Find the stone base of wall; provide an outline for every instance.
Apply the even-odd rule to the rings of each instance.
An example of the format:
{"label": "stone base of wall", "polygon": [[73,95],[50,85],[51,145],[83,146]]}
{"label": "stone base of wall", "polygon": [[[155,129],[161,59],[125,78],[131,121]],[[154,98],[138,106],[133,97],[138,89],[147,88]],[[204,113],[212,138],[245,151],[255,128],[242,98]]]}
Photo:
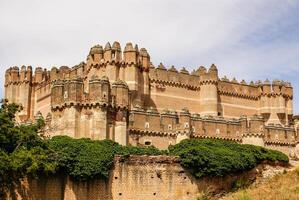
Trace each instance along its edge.
{"label": "stone base of wall", "polygon": [[205,178],[197,180],[190,173],[180,166],[178,157],[160,156],[132,156],[125,160],[119,157],[115,157],[115,167],[111,172],[108,180],[95,180],[83,182],[72,180],[70,177],[60,174],[52,176],[41,176],[37,179],[33,178],[27,178],[17,185],[14,193],[10,195],[9,199],[40,200],[113,200],[150,200],[154,199],[165,200],[173,199],[178,200],[192,200],[196,199],[199,193],[208,191],[211,193],[217,194],[231,190],[237,180],[242,179],[248,181],[253,181],[261,176],[266,164],[261,164],[256,168],[246,172],[218,178]]}

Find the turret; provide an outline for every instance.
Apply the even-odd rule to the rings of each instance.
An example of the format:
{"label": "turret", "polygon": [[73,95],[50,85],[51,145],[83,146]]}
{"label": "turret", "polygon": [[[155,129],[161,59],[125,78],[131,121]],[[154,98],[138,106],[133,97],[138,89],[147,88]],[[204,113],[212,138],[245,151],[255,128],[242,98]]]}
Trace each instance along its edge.
{"label": "turret", "polygon": [[284,95],[286,99],[286,111],[289,116],[293,115],[293,89],[290,83],[288,82],[285,83],[285,88]]}
{"label": "turret", "polygon": [[263,135],[264,119],[262,117],[255,115],[252,117],[251,118],[249,122],[249,132],[250,134],[259,135]]}
{"label": "turret", "polygon": [[163,131],[169,132],[174,131],[176,130],[178,125],[179,125],[179,119],[176,111],[172,110],[165,109],[161,114],[161,124],[164,130]]}
{"label": "turret", "polygon": [[54,81],[59,79],[59,75],[58,70],[56,67],[52,67],[50,73],[50,77],[51,81]]}
{"label": "turret", "polygon": [[179,116],[180,124],[180,129],[188,132],[191,130],[191,116],[189,110],[187,108],[183,108],[181,112],[180,113],[180,118]]}
{"label": "turret", "polygon": [[210,68],[209,69],[209,70],[207,74],[208,77],[206,77],[212,80],[216,80],[217,82],[218,78],[218,69],[217,68],[213,63]]}
{"label": "turret", "polygon": [[270,99],[271,93],[271,84],[269,80],[267,79],[266,79],[263,84],[260,84],[259,89],[261,95],[260,106],[260,114],[262,114],[266,119],[267,117],[268,116],[265,116],[271,112],[271,103]]}
{"label": "turret", "polygon": [[111,97],[110,90],[110,84],[109,80],[107,76],[103,76],[103,78],[102,76],[100,80],[101,84],[101,101],[108,104],[110,101],[110,95]]}
{"label": "turret", "polygon": [[100,59],[103,59],[103,50],[102,46],[98,45],[93,46],[90,50],[89,55],[93,62],[98,63],[102,60]]}
{"label": "turret", "polygon": [[10,68],[6,70],[5,75],[5,85],[7,85],[11,80],[11,68]]}
{"label": "turret", "polygon": [[207,72],[206,68],[204,66],[200,66],[199,69],[194,73],[202,77],[203,79],[203,77]]}
{"label": "turret", "polygon": [[121,47],[119,42],[115,41],[112,46],[112,59],[118,62],[120,62],[122,59]]}
{"label": "turret", "polygon": [[112,97],[112,104],[115,108],[115,122],[114,131],[115,129],[114,135],[115,141],[122,145],[127,145],[128,142],[127,137],[128,133],[127,130],[128,112],[127,112],[129,105],[129,89],[127,85],[124,81],[120,80],[116,80],[112,85],[112,92],[111,90]]}
{"label": "turret", "polygon": [[33,67],[29,66],[28,65],[26,73],[26,77],[27,81],[32,82],[32,68]]}
{"label": "turret", "polygon": [[26,75],[26,66],[23,65],[21,68],[20,77],[20,81],[22,81],[20,82],[25,81]]}
{"label": "turret", "polygon": [[218,81],[218,71],[215,65],[213,64],[208,71],[207,73],[205,67],[199,67],[198,71],[200,78],[200,86],[201,84],[200,91],[200,105],[201,115],[206,115],[217,116],[218,114],[218,91],[217,87]]}
{"label": "turret", "polygon": [[141,48],[140,51],[140,52],[139,56],[142,67],[146,70],[148,70],[150,66],[150,57],[146,49],[145,48]]}
{"label": "turret", "polygon": [[[274,104],[274,109],[277,114],[284,114],[286,113],[285,108],[286,104],[285,99],[283,96],[282,90],[280,89],[284,88],[281,81],[277,80],[274,80],[272,84],[273,92],[275,96],[272,97]],[[279,118],[283,117],[285,119],[281,119],[281,121],[285,121],[286,118],[282,116],[279,116]]]}
{"label": "turret", "polygon": [[93,75],[89,81],[89,98],[90,102],[94,104],[100,102],[101,98],[101,83],[99,78],[97,77],[99,76]]}
{"label": "turret", "polygon": [[63,81],[59,80],[55,80],[57,81],[54,81],[51,89],[51,106],[54,107],[62,105],[64,101],[64,98],[67,97],[67,93],[64,94],[64,86]]}
{"label": "turret", "polygon": [[35,82],[38,83],[42,82],[43,78],[43,71],[41,67],[37,67],[35,70]]}
{"label": "turret", "polygon": [[109,42],[105,45],[104,52],[104,58],[105,62],[110,62],[112,58],[112,49],[110,43]]}
{"label": "turret", "polygon": [[260,102],[261,107],[260,108],[260,112],[266,120],[266,124],[274,124],[287,125],[289,121],[291,118],[288,113],[289,110],[288,105],[291,102],[288,102],[288,95],[286,95],[286,93],[288,89],[287,85],[283,82],[278,80],[274,80],[272,83],[272,88],[269,80],[266,80],[263,84],[259,84],[260,90],[261,99]]}
{"label": "turret", "polygon": [[127,85],[124,81],[118,80],[119,81],[115,81],[112,85],[112,96],[114,97],[113,102],[114,100],[113,104],[114,106],[124,108],[128,108],[129,104],[129,89]]}
{"label": "turret", "polygon": [[98,103],[105,104],[107,105],[109,100],[110,93],[110,89],[108,77],[105,76],[100,79],[95,75],[94,74],[91,78],[91,79],[89,82],[89,96],[90,102],[94,104]]}
{"label": "turret", "polygon": [[11,70],[11,81],[14,82],[18,82],[19,80],[19,68],[16,66],[14,66]]}
{"label": "turret", "polygon": [[124,50],[124,61],[127,63],[132,63],[136,64],[137,60],[137,53],[135,47],[134,49],[132,43],[127,43]]}
{"label": "turret", "polygon": [[242,142],[244,144],[250,144],[264,147],[264,139],[263,139],[265,134],[264,131],[264,120],[262,117],[255,115],[250,119],[249,123],[248,132],[243,133]]}
{"label": "turret", "polygon": [[76,78],[70,80],[65,86],[65,91],[68,91],[68,94],[65,96],[67,96],[66,101],[70,103],[74,103],[81,102],[83,99],[83,81],[80,77],[76,77]]}
{"label": "turret", "polygon": [[274,94],[279,95],[281,92],[281,88],[282,84],[281,81],[277,80],[273,80],[272,85],[272,89]]}

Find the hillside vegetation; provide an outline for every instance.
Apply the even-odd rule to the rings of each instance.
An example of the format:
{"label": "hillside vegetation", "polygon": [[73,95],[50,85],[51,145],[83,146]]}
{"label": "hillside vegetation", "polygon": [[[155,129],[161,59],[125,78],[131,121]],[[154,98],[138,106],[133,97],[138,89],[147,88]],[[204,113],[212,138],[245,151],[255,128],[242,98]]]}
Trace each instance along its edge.
{"label": "hillside vegetation", "polygon": [[295,169],[295,170],[288,172],[284,174],[277,175],[274,177],[261,184],[251,186],[250,188],[240,190],[234,193],[229,194],[220,200],[299,200],[299,168]]}
{"label": "hillside vegetation", "polygon": [[28,175],[35,176],[41,174],[51,174],[61,172],[70,175],[73,179],[84,180],[95,178],[107,178],[110,170],[113,166],[113,159],[114,155],[122,155],[124,158],[129,155],[172,155],[180,157],[182,166],[188,169],[198,178],[205,176],[223,176],[227,174],[251,169],[264,160],[276,162],[274,161],[288,162],[288,157],[281,152],[270,150],[264,148],[251,145],[243,145],[227,141],[203,139],[204,140],[191,139],[185,140],[175,146],[170,146],[168,150],[164,151],[159,150],[154,147],[142,147],[122,146],[117,143],[110,140],[96,141],[88,139],[75,139],[65,136],[57,136],[50,139],[38,134],[39,130],[43,128],[43,120],[38,120],[36,124],[28,125],[16,125],[14,121],[15,113],[22,109],[17,104],[9,104],[3,101],[0,110],[0,199],[2,194],[13,188],[15,182]]}

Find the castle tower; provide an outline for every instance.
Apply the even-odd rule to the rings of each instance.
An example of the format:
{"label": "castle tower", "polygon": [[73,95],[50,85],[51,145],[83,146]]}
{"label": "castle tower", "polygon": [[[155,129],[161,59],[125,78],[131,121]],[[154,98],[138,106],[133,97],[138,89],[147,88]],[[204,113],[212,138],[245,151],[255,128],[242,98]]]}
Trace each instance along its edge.
{"label": "castle tower", "polygon": [[107,63],[106,68],[106,74],[110,81],[113,82],[119,79],[119,68],[121,60],[121,48],[119,42],[114,42],[111,48],[110,43],[107,43],[105,47],[104,56],[105,62]]}
{"label": "castle tower", "polygon": [[36,83],[41,83],[43,79],[43,71],[41,67],[37,67],[35,70],[34,81]]}
{"label": "castle tower", "polygon": [[218,93],[217,89],[218,79],[218,71],[215,65],[213,64],[207,73],[206,70],[203,66],[199,68],[200,83],[200,110],[201,110],[200,114],[202,115],[206,115],[217,116],[218,114]]}
{"label": "castle tower", "polygon": [[18,67],[14,67],[7,70],[5,74],[5,98],[9,100],[9,102],[13,102],[22,105],[23,109],[18,113],[18,117],[19,117],[21,121],[25,121],[29,119],[31,115],[30,110],[30,105],[32,88],[32,68],[29,66],[27,71],[26,66],[22,66],[20,72]]}
{"label": "castle tower", "polygon": [[250,119],[249,123],[248,132],[243,133],[242,143],[245,144],[251,144],[261,146],[263,147],[265,145],[263,137],[264,137],[264,120],[262,117],[254,116]]}
{"label": "castle tower", "polygon": [[89,99],[92,106],[92,110],[89,112],[93,114],[92,115],[90,121],[91,126],[89,130],[87,131],[91,133],[89,134],[92,139],[102,140],[103,139],[109,138],[108,126],[107,115],[108,106],[110,94],[110,88],[109,81],[107,77],[103,77],[100,79],[96,76],[94,74],[89,82],[90,93],[89,94]]}
{"label": "castle tower", "polygon": [[[149,95],[149,73],[150,61],[150,57],[146,49],[141,47],[140,52],[137,45],[135,45],[134,49],[132,43],[127,43],[125,47],[124,54],[124,61],[126,66],[124,70],[124,79],[128,85],[131,92],[131,97],[132,105],[131,103],[132,108],[136,106],[140,106],[143,107],[144,105],[144,98]],[[121,71],[120,76],[121,77],[123,73]]]}
{"label": "castle tower", "polygon": [[283,95],[285,96],[286,104],[286,115],[287,115],[286,117],[287,125],[289,125],[289,121],[293,120],[292,119],[293,113],[293,89],[290,83],[288,82],[283,83],[285,84],[285,89]]}
{"label": "castle tower", "polygon": [[18,102],[23,106],[23,110],[19,113],[19,117],[23,119],[24,121],[29,119],[31,117],[30,114],[30,109],[31,95],[32,89],[31,87],[32,71],[31,67],[26,68],[25,66],[22,66],[20,74],[19,93],[19,100]]}
{"label": "castle tower", "polygon": [[114,82],[112,85],[112,91],[111,91],[113,99],[112,101],[112,105],[115,109],[114,111],[115,119],[115,123],[113,133],[114,137],[114,141],[118,142],[118,143],[123,145],[127,145],[128,141],[127,125],[128,121],[128,117],[129,97],[129,89],[127,85],[124,81],[119,80],[119,81]]}
{"label": "castle tower", "polygon": [[180,131],[177,136],[176,141],[176,143],[178,143],[183,140],[186,139],[190,138],[191,130],[191,115],[188,109],[184,108],[180,113],[179,119],[180,127]]}
{"label": "castle tower", "polygon": [[146,49],[141,47],[139,56],[142,68],[141,73],[142,71],[142,75],[140,75],[139,84],[139,91],[142,91],[141,98],[142,105],[144,105],[145,99],[149,97],[149,89],[150,85],[149,80],[149,75],[150,61],[150,57]]}
{"label": "castle tower", "polygon": [[57,81],[54,81],[51,89],[51,107],[54,108],[61,106],[64,102],[64,86],[63,81],[59,80],[55,80]]}
{"label": "castle tower", "polygon": [[292,102],[291,97],[286,93],[289,93],[292,89],[289,85],[278,80],[274,80],[271,86],[270,81],[266,80],[263,84],[259,86],[260,88],[260,111],[261,115],[265,118],[266,124],[273,124],[288,125],[289,121],[291,120],[292,112],[288,112],[293,109],[292,108]]}
{"label": "castle tower", "polygon": [[15,67],[12,68],[10,72],[10,82],[11,88],[10,86],[11,92],[10,96],[11,98],[10,102],[19,103],[19,97],[18,99],[19,95],[19,89],[18,84],[20,80],[19,77],[19,68],[15,66]]}

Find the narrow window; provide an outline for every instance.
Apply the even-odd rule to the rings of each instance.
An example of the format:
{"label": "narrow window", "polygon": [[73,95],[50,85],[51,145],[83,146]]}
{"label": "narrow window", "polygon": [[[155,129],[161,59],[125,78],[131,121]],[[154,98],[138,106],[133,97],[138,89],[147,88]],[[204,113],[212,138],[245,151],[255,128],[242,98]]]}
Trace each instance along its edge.
{"label": "narrow window", "polygon": [[145,122],[145,129],[149,129],[149,122]]}

